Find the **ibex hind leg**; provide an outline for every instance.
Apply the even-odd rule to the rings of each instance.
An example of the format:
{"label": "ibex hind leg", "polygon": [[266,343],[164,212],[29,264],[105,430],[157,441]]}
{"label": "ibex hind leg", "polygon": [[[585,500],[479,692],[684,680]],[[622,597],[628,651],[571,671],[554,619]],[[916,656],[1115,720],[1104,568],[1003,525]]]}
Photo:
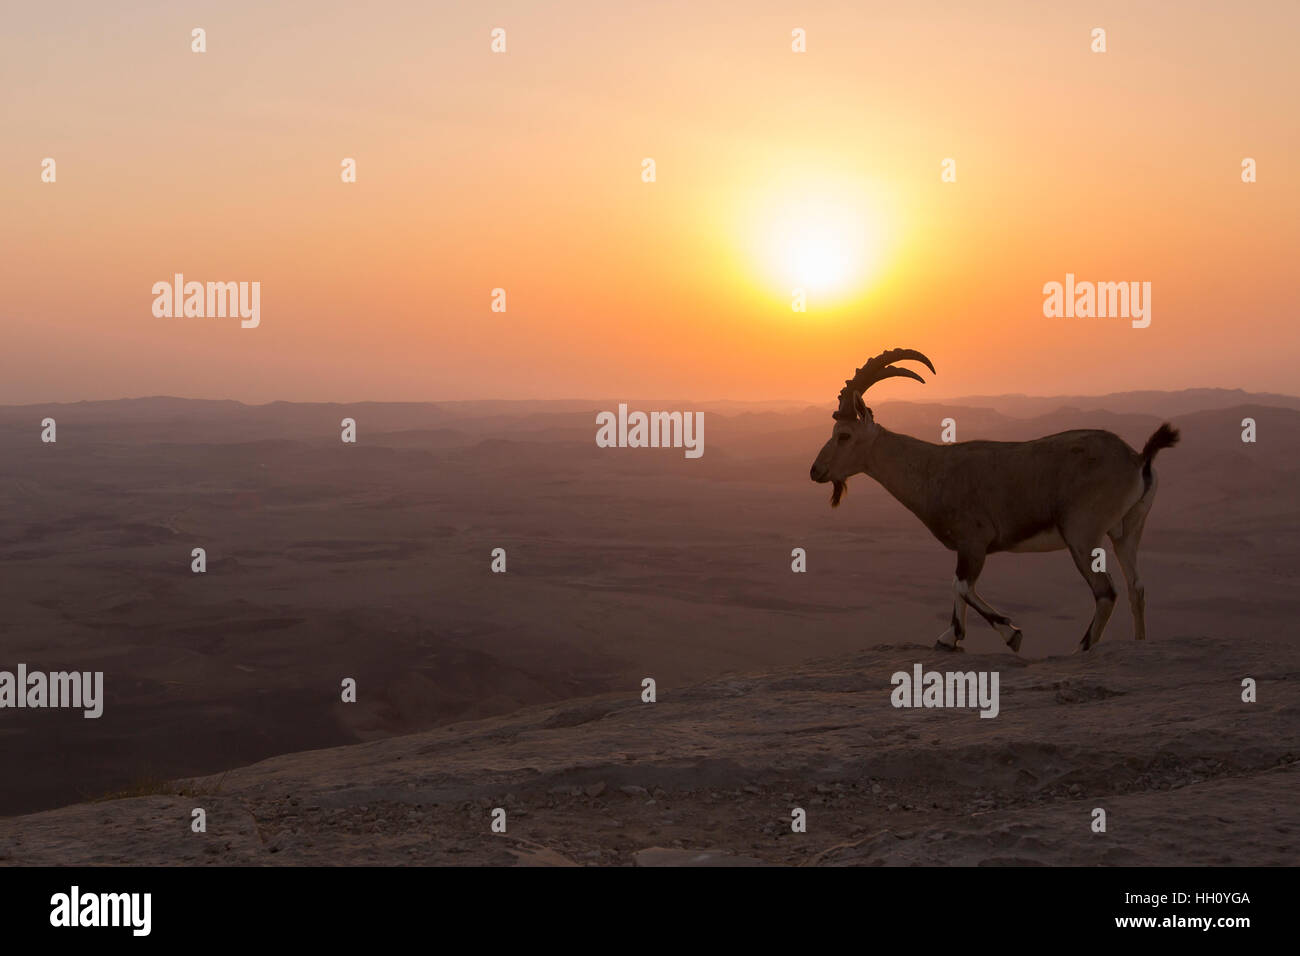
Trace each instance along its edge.
{"label": "ibex hind leg", "polygon": [[1153,484],[1144,496],[1131,508],[1118,525],[1110,530],[1109,534],[1124,576],[1133,619],[1135,640],[1144,640],[1146,635],[1144,615],[1145,607],[1145,589],[1137,568],[1138,551],[1147,516],[1150,510],[1155,489]]}
{"label": "ibex hind leg", "polygon": [[[1098,545],[1089,544],[1081,546],[1067,539],[1070,553],[1078,569],[1093,593],[1095,604],[1094,615],[1078,646],[1078,650],[1084,651],[1088,650],[1099,641],[1113,609],[1116,592],[1108,572],[1092,570],[1094,562],[1093,552]],[[1090,537],[1085,540],[1100,540],[1102,535],[1098,534],[1095,539]]]}

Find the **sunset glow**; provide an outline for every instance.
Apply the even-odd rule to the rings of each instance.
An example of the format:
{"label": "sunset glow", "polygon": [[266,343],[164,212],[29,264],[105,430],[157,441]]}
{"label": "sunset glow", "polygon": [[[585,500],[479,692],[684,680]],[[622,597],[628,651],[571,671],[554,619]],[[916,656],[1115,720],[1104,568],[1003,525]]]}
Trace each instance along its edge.
{"label": "sunset glow", "polygon": [[[4,288],[0,402],[163,394],[254,401],[330,399],[417,400],[496,397],[503,380],[519,398],[660,395],[702,399],[767,397],[816,398],[883,346],[926,347],[944,370],[925,394],[1063,393],[1213,386],[1290,391],[1299,362],[1293,253],[1300,245],[1299,125],[1277,120],[1294,113],[1294,87],[1280,71],[1300,30],[1300,5],[1266,4],[1225,32],[1220,12],[1182,3],[918,5],[773,4],[709,8],[686,2],[627,6],[507,4],[495,10],[395,1],[358,15],[347,3],[218,4],[193,11],[156,4],[19,4],[0,42],[0,101],[8,126],[0,163],[0,288]],[[1043,285],[1065,278],[1150,283],[1156,312],[1148,329],[1098,317],[1043,315]],[[259,325],[153,312],[154,285],[180,274],[197,282],[260,282]],[[1104,55],[1090,51],[1092,21],[1103,20],[1113,42]],[[1222,345],[1242,333],[1254,343],[1250,359]],[[197,16],[207,32],[207,53],[189,49]],[[509,31],[508,52],[491,51],[495,27]],[[41,181],[43,159],[57,160],[58,182]],[[1258,181],[1241,181],[1245,157],[1258,162]],[[507,290],[508,312],[491,310],[496,288]],[[806,31],[806,52],[791,51],[794,27]],[[355,182],[340,181],[340,163],[355,159]]]}

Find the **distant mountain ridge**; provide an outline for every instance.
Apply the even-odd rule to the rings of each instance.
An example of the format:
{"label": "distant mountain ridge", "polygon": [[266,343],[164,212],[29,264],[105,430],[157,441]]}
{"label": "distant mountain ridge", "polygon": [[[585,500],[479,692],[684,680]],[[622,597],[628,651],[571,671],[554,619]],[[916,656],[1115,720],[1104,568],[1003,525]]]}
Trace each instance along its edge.
{"label": "distant mountain ridge", "polygon": [[[445,425],[456,420],[493,418],[543,413],[564,414],[613,409],[622,401],[632,408],[655,409],[691,408],[728,416],[829,407],[833,402],[777,399],[748,401],[648,398],[477,400],[414,402],[280,402],[251,404],[229,399],[191,399],[164,395],[121,399],[0,405],[0,423],[28,422],[32,415],[68,410],[84,421],[120,422],[153,421],[168,417],[199,419],[245,415],[251,419],[290,421],[302,415],[313,420],[327,408],[343,412],[374,411],[391,427],[415,428]],[[915,399],[876,398],[872,406],[960,407],[991,410],[1013,418],[1035,418],[1062,410],[1102,410],[1120,413],[1170,416],[1248,405],[1300,410],[1300,396],[1250,392],[1242,389],[1194,388],[1173,391],[1141,390],[1094,395],[1031,396],[1019,394],[965,396],[927,400],[921,394]]]}

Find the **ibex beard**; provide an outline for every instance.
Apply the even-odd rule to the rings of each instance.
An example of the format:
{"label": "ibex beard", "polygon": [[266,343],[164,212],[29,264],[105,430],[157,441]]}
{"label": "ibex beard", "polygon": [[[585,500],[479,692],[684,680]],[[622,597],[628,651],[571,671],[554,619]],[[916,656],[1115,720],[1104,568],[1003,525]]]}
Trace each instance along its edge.
{"label": "ibex beard", "polygon": [[[838,507],[847,490],[847,482],[840,480],[836,480],[832,479],[833,488],[830,502],[832,507]],[[825,480],[823,479],[814,479],[817,480]]]}
{"label": "ibex beard", "polygon": [[951,624],[935,644],[938,649],[960,651],[968,606],[975,609],[1018,653],[1023,635],[1008,617],[986,603],[974,588],[988,553],[1067,550],[1094,596],[1095,613],[1078,646],[1086,651],[1099,641],[1114,606],[1116,591],[1104,564],[1095,571],[1094,553],[1109,536],[1125,578],[1137,640],[1145,640],[1145,592],[1137,568],[1138,546],[1158,485],[1152,462],[1159,450],[1176,445],[1180,433],[1168,423],[1160,425],[1138,453],[1108,430],[1073,430],[1025,442],[978,441],[937,444],[894,433],[877,424],[862,395],[873,384],[896,375],[925,382],[916,372],[891,363],[907,360],[921,362],[934,374],[934,365],[921,352],[893,348],[869,360],[841,389],[831,435],[809,470],[812,481],[832,484],[831,507],[841,504],[850,477],[861,472],[871,476],[923,522],[935,537],[957,556]]}

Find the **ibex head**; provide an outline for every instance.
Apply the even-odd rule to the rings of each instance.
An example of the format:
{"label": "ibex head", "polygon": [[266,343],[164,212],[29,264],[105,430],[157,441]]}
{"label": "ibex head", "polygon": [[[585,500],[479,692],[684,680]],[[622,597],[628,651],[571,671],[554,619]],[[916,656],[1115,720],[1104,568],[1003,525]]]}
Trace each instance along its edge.
{"label": "ibex head", "polygon": [[839,405],[833,416],[835,422],[830,439],[824,446],[810,469],[810,476],[815,483],[833,483],[831,506],[838,506],[845,492],[848,478],[866,469],[869,452],[879,428],[874,421],[871,409],[865,405],[862,395],[871,385],[889,377],[902,376],[925,382],[916,372],[890,364],[900,360],[917,360],[934,372],[934,365],[922,353],[908,349],[895,349],[886,351],[871,359],[848,380],[839,395]]}

